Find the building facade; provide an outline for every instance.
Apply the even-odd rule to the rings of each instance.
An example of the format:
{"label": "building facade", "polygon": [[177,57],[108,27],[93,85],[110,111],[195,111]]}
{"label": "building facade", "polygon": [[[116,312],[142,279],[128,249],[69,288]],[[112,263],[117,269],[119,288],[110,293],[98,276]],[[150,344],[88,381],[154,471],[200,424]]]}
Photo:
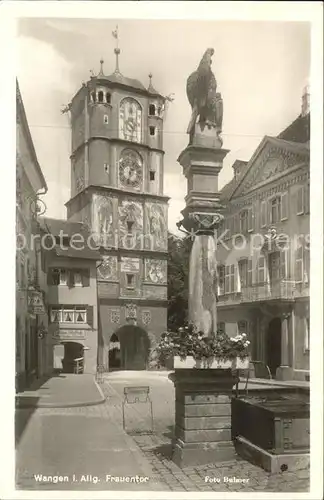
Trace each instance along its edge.
{"label": "building facade", "polygon": [[[81,373],[95,374],[97,366],[98,332],[97,291],[97,264],[101,258],[100,253],[95,250],[90,249],[86,243],[89,235],[81,223],[57,219],[44,218],[40,219],[43,245],[43,264],[46,271],[47,281],[47,298],[49,323],[48,330],[48,335],[51,340],[51,348],[54,371],[66,373],[75,373],[78,365]],[[74,242],[75,235],[78,235],[78,240]]]}
{"label": "building facade", "polygon": [[119,70],[118,63],[119,49],[115,49],[116,59],[116,71],[107,77],[104,73],[102,60],[100,73],[81,87],[69,105],[72,135],[71,176],[71,198],[66,205],[69,221],[81,221],[87,225],[96,242],[103,260],[97,271],[99,313],[98,320],[98,363],[106,369],[145,369],[148,364],[149,352],[167,325],[167,224],[168,198],[163,195],[163,116],[166,99],[153,88],[150,75],[150,84],[147,89],[137,80],[124,77]]}
{"label": "building facade", "polygon": [[41,208],[39,196],[47,192],[47,185],[38,161],[31,136],[20,90],[17,81],[16,90],[16,230],[17,236],[16,259],[16,387],[18,391],[22,390],[37,378],[51,372],[52,368],[52,360],[48,337],[44,334],[47,330],[47,313],[44,300],[46,292],[46,278],[41,265],[41,249],[39,235],[38,215]]}
{"label": "building facade", "polygon": [[309,380],[309,345],[310,325],[309,316],[310,251],[309,244],[309,187],[310,177],[309,154],[310,122],[308,101],[310,96],[306,93],[303,98],[302,114],[277,137],[264,137],[249,162],[237,161],[233,164],[234,177],[221,191],[221,201],[225,207],[223,225],[218,231],[218,326],[232,336],[243,332],[249,335],[252,359],[266,363],[269,367],[273,377],[282,380]]}

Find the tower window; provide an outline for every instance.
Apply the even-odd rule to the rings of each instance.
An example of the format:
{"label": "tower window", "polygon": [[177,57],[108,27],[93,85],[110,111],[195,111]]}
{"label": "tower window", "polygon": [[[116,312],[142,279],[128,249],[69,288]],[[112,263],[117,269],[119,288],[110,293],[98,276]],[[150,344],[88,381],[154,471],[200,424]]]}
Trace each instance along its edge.
{"label": "tower window", "polygon": [[106,102],[109,104],[111,104],[111,94],[107,92],[106,95]]}
{"label": "tower window", "polygon": [[127,288],[134,288],[134,274],[128,274],[127,272],[126,277],[126,282]]}
{"label": "tower window", "polygon": [[155,126],[151,126],[149,127],[150,135],[152,136],[156,135],[155,134],[156,127]]}
{"label": "tower window", "polygon": [[134,221],[127,221],[127,227],[128,233],[132,233],[132,230],[134,225]]}
{"label": "tower window", "polygon": [[98,100],[101,104],[103,101],[104,96],[102,91],[99,91],[98,94]]}
{"label": "tower window", "polygon": [[156,108],[154,104],[150,104],[149,107],[149,115],[151,116],[155,116],[156,112]]}
{"label": "tower window", "polygon": [[104,169],[107,174],[109,173],[109,167],[108,163],[104,163]]}
{"label": "tower window", "polygon": [[152,171],[151,169],[150,174],[150,181],[154,181],[155,179],[155,171]]}
{"label": "tower window", "polygon": [[104,115],[104,124],[108,124],[109,123],[109,119],[108,115]]}

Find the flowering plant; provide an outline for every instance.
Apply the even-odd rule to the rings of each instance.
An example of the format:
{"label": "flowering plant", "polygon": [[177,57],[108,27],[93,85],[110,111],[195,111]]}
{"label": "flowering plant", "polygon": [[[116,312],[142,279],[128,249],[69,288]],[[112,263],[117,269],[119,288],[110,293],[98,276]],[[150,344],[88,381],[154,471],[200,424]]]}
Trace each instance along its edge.
{"label": "flowering plant", "polygon": [[188,356],[192,356],[195,360],[199,360],[213,358],[218,358],[224,360],[229,360],[237,358],[244,359],[249,355],[248,350],[249,342],[245,333],[230,338],[225,332],[219,331],[214,335],[210,337],[206,337],[203,332],[198,331],[191,325],[179,328],[178,332],[164,332],[156,349],[160,363],[164,364],[165,360],[178,355],[183,360]]}

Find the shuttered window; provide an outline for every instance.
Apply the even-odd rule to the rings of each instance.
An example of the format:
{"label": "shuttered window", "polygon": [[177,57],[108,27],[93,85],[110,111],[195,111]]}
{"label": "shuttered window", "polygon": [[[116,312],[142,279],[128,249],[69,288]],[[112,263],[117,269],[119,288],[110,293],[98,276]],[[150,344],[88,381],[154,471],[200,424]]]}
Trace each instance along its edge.
{"label": "shuttered window", "polygon": [[273,224],[279,222],[281,219],[281,196],[275,196],[277,197],[271,199],[269,203],[270,203],[270,223]]}
{"label": "shuttered window", "polygon": [[233,264],[234,265],[225,266],[225,294],[232,293],[235,291],[235,265]]}
{"label": "shuttered window", "polygon": [[240,218],[239,224],[241,233],[246,233],[248,229],[248,214],[249,214],[248,210],[244,210],[242,211],[241,211],[239,216]]}

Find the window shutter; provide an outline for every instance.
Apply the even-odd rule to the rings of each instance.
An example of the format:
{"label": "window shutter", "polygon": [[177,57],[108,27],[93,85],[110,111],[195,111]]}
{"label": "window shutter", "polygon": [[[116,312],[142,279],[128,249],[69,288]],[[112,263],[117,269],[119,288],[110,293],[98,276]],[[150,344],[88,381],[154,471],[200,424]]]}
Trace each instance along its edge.
{"label": "window shutter", "polygon": [[236,267],[233,263],[230,267],[230,292],[232,293],[235,291],[237,291],[237,278],[238,280],[237,273],[237,265]]}
{"label": "window shutter", "polygon": [[304,212],[305,214],[309,214],[310,212],[310,185],[308,184],[304,186]]}
{"label": "window shutter", "polygon": [[248,210],[248,232],[253,231],[254,227],[254,212],[253,207],[250,207]]}
{"label": "window shutter", "polygon": [[53,274],[53,270],[51,267],[49,270],[48,268],[47,279],[47,283],[49,286],[53,286],[54,284]]}
{"label": "window shutter", "polygon": [[90,270],[88,269],[83,269],[82,272],[82,284],[85,288],[86,287],[90,286]]}
{"label": "window shutter", "polygon": [[73,270],[68,270],[66,271],[67,275],[67,282],[69,288],[70,286],[70,288],[74,286],[74,275]]}
{"label": "window shutter", "polygon": [[261,204],[261,227],[265,227],[267,222],[266,212],[267,208],[267,203],[266,201],[262,201]]}
{"label": "window shutter", "polygon": [[287,279],[288,275],[287,260],[288,255],[286,250],[284,250],[280,252],[280,279]]}
{"label": "window shutter", "polygon": [[253,272],[252,263],[252,259],[248,259],[248,263],[247,280],[247,284],[248,286],[252,286],[252,270]]}
{"label": "window shutter", "polygon": [[286,192],[281,195],[281,220],[287,220],[288,218],[288,202],[289,198],[288,196],[288,192]]}
{"label": "window shutter", "polygon": [[300,215],[304,213],[304,186],[300,186],[297,191],[297,215]]}
{"label": "window shutter", "polygon": [[229,270],[229,266],[225,266],[225,295],[227,292],[228,294],[230,290],[229,286],[230,282]]}
{"label": "window shutter", "polygon": [[295,270],[295,278],[297,282],[302,282],[303,280],[303,246],[299,246],[296,251]]}
{"label": "window shutter", "polygon": [[87,322],[89,326],[93,327],[93,306],[87,306]]}
{"label": "window shutter", "polygon": [[265,258],[264,256],[260,256],[258,260],[258,283],[263,283],[266,281],[265,276]]}
{"label": "window shutter", "polygon": [[238,264],[235,264],[234,269],[234,287],[235,287],[234,291],[240,293],[241,291],[241,282],[240,275],[239,271]]}

